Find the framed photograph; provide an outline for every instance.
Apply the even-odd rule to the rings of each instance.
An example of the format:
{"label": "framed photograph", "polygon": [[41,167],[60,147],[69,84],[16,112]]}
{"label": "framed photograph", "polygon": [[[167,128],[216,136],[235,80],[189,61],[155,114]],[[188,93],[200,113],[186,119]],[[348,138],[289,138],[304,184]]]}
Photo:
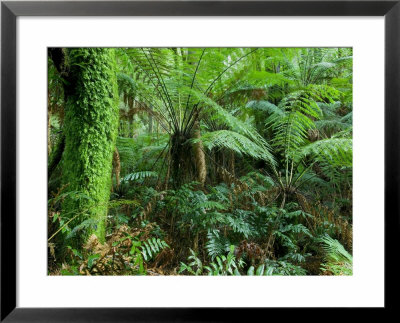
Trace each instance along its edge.
{"label": "framed photograph", "polygon": [[102,322],[148,321],[235,321],[241,315],[307,308],[359,308],[394,309],[395,303],[389,292],[399,283],[392,260],[397,255],[396,238],[399,233],[399,171],[400,1],[260,1],[3,1],[1,9],[1,321]]}

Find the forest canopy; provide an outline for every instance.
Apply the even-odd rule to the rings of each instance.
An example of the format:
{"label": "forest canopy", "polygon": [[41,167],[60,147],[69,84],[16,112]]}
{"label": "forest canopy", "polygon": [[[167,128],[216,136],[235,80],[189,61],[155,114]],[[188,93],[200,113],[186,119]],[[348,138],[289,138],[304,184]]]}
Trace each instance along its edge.
{"label": "forest canopy", "polygon": [[48,275],[352,275],[352,48],[48,48]]}

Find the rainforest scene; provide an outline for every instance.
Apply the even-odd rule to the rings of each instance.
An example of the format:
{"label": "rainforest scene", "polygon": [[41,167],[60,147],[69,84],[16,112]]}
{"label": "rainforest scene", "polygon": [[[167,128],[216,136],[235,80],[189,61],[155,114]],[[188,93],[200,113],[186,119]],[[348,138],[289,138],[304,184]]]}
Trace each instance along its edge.
{"label": "rainforest scene", "polygon": [[353,48],[48,48],[48,114],[47,118],[48,176],[48,275],[213,275],[260,276],[353,275],[352,239],[352,88]]}

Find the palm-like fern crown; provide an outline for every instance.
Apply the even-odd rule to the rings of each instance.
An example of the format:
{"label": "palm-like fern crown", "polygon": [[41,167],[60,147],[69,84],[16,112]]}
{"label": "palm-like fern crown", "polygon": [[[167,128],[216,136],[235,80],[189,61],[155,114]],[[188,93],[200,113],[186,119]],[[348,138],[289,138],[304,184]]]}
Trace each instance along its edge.
{"label": "palm-like fern crown", "polygon": [[[136,48],[134,49],[120,49],[120,58],[129,68],[133,67],[135,73],[131,76],[135,85],[135,97],[139,105],[151,106],[154,110],[153,114],[158,120],[166,132],[173,134],[181,134],[185,136],[189,136],[197,119],[202,115],[202,125],[212,130],[228,130],[236,132],[233,137],[226,136],[227,132],[218,131],[213,134],[207,134],[205,139],[210,149],[216,146],[228,148],[240,153],[244,153],[273,162],[273,158],[269,151],[269,146],[263,137],[259,135],[251,124],[236,117],[232,112],[218,104],[228,97],[228,94],[238,90],[241,80],[247,72],[251,63],[251,55],[256,49],[237,48],[203,49],[192,48],[188,49],[174,48]],[[244,143],[251,143],[252,148],[250,152],[245,148]]]}

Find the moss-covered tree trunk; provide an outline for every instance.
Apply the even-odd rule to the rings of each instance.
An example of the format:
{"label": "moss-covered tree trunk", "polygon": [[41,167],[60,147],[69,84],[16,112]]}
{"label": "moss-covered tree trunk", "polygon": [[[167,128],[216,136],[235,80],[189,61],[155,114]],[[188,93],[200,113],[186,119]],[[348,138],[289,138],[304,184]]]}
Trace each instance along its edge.
{"label": "moss-covered tree trunk", "polygon": [[64,126],[65,132],[65,149],[63,157],[63,182],[68,185],[68,190],[82,193],[90,198],[66,199],[63,204],[63,212],[71,217],[75,216],[81,211],[82,215],[75,220],[75,225],[87,219],[93,219],[94,224],[89,234],[95,233],[101,242],[105,240],[105,224],[107,213],[107,208],[110,192],[113,155],[118,128],[118,92],[116,76],[116,62],[114,49],[100,48],[73,48],[67,50],[66,55],[68,69],[68,85],[66,89],[66,106]]}

